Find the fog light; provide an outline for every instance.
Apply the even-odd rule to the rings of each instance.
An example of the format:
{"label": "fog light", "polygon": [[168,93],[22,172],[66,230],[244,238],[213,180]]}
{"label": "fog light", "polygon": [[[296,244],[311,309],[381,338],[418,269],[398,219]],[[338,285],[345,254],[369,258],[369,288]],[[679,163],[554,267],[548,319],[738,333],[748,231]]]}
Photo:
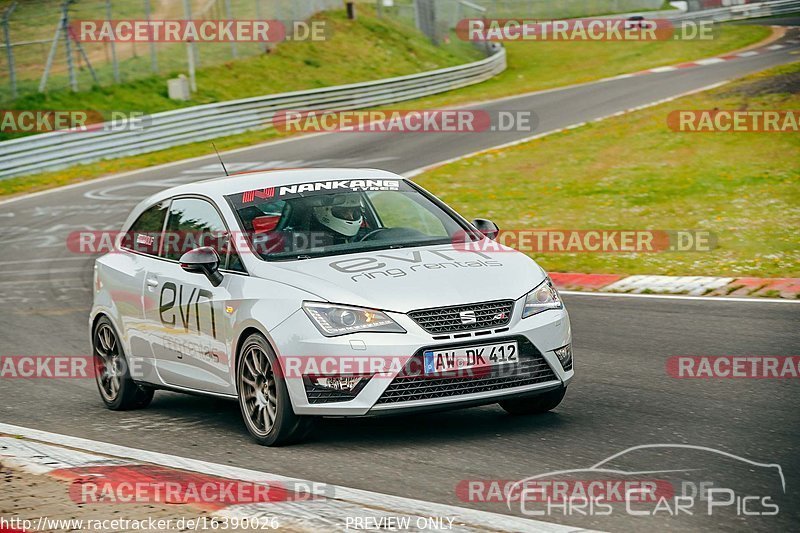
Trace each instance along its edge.
{"label": "fog light", "polygon": [[555,350],[554,351],[560,362],[563,368],[567,371],[572,369],[572,364],[573,356],[572,351],[571,344],[562,347]]}
{"label": "fog light", "polygon": [[363,378],[358,376],[322,376],[318,377],[313,377],[312,382],[315,386],[328,389],[347,392],[351,391],[360,383]]}

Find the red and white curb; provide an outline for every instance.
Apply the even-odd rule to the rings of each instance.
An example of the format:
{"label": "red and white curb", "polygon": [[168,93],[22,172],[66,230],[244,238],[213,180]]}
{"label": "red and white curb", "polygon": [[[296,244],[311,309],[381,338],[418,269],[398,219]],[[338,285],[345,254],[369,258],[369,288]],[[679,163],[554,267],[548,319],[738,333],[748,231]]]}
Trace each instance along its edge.
{"label": "red and white curb", "polygon": [[800,300],[800,278],[766,278],[738,277],[681,276],[641,275],[628,276],[609,274],[550,273],[552,280],[559,289],[575,291],[596,291],[614,293],[639,294],[664,294],[698,296],[718,296],[782,298],[796,301]]}
{"label": "red and white curb", "polygon": [[654,74],[710,65],[754,56],[787,48],[787,45],[794,45],[799,42],[795,39],[787,39],[773,44],[739,52],[725,54],[718,56],[700,59],[667,66],[657,67],[623,75],[617,76],[611,79],[620,79],[650,74]]}
{"label": "red and white curb", "polygon": [[[718,88],[727,84],[731,80],[725,80],[710,85],[687,91],[682,93],[599,117],[560,128],[539,133],[513,141],[482,149],[407,171],[402,173],[405,177],[411,179],[427,171],[459,161],[523,144],[545,137],[575,129],[585,126],[589,122],[599,122],[673,101],[684,97]],[[623,74],[588,82],[530,92],[491,100],[483,103],[494,103],[574,88],[582,86],[603,83],[648,74],[667,72],[685,68],[708,65],[758,55],[766,52],[786,48],[786,44],[796,44],[798,40],[790,39],[778,44],[764,46],[750,50],[692,61],[670,66],[663,66],[637,72]]]}
{"label": "red and white curb", "polygon": [[447,531],[463,532],[492,531],[562,533],[588,531],[583,529],[518,517],[337,486],[327,485],[294,478],[101,442],[0,423],[0,432],[15,437],[0,437],[0,458],[6,463],[36,474],[45,474],[68,480],[78,479],[82,475],[97,476],[98,472],[113,471],[114,467],[135,472],[144,469],[152,476],[154,472],[161,472],[163,476],[172,479],[195,475],[212,476],[222,482],[234,480],[250,483],[272,483],[287,487],[303,487],[316,498],[229,505],[211,510],[212,514],[223,517],[252,518],[274,517],[282,526],[308,530],[345,531],[354,518],[361,517],[373,523],[397,523],[398,518],[408,518],[408,531],[425,530],[432,520],[441,522]]}
{"label": "red and white curb", "polygon": [[730,54],[686,62],[674,65],[658,67],[641,71],[634,73],[621,76],[628,77],[648,74],[668,72],[683,69],[710,65],[743,58],[755,56],[765,52],[786,48],[786,44],[776,44],[767,47]]}

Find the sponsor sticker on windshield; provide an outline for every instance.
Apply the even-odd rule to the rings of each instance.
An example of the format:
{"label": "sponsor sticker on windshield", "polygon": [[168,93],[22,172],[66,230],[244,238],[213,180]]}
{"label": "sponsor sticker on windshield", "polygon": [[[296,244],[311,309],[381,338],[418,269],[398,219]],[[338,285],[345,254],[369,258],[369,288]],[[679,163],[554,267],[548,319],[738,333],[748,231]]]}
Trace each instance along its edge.
{"label": "sponsor sticker on windshield", "polygon": [[237,209],[249,204],[267,201],[273,201],[339,192],[402,191],[411,190],[409,186],[399,179],[353,179],[351,180],[333,180],[310,182],[261,188],[242,192],[227,197]]}

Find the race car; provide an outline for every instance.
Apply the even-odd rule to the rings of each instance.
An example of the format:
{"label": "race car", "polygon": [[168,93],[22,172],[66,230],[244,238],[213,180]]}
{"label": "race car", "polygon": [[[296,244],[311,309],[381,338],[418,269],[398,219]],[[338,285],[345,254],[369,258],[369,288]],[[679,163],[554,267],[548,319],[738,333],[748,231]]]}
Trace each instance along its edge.
{"label": "race car", "polygon": [[238,400],[246,428],[260,445],[280,445],[302,440],[319,416],[366,416],[499,403],[510,414],[544,413],[559,405],[574,374],[569,316],[547,273],[531,257],[497,242],[498,226],[484,218],[469,222],[416,183],[387,171],[368,169],[291,169],[235,175],[178,186],[153,195],[132,209],[114,251],[98,258],[94,267],[93,304],[89,319],[98,389],[106,406],[114,411],[147,407],[157,389],[207,395]]}
{"label": "race car", "polygon": [[631,29],[655,29],[658,25],[653,21],[647,21],[643,15],[638,14],[630,16],[626,19],[624,23],[624,27],[626,30]]}

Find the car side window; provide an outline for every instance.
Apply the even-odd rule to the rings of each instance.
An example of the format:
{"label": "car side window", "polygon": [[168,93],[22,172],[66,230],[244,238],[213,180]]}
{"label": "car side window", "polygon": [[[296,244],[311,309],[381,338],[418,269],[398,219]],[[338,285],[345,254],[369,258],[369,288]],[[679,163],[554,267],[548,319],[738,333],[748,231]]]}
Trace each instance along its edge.
{"label": "car side window", "polygon": [[236,272],[247,272],[238,253],[235,248],[235,244],[231,240],[228,245],[228,259],[226,269]]}
{"label": "car side window", "polygon": [[170,208],[166,226],[161,255],[167,259],[178,260],[185,253],[198,247],[209,246],[214,248],[220,256],[221,267],[225,268],[229,237],[225,224],[215,207],[208,201],[196,198],[178,198],[173,201]]}
{"label": "car side window", "polygon": [[162,238],[162,233],[165,215],[169,206],[169,201],[164,201],[152,206],[143,212],[136,220],[125,234],[122,241],[121,246],[126,249],[149,255],[157,256],[159,252],[159,248]]}

